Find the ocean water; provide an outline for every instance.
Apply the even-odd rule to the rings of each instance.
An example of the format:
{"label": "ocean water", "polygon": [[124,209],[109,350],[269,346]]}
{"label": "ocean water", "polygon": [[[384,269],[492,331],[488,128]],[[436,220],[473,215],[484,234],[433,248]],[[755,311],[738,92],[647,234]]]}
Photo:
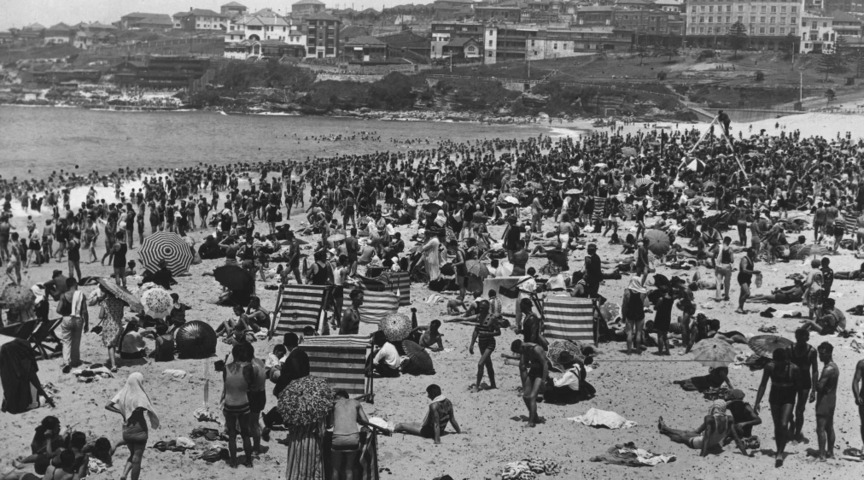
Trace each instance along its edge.
{"label": "ocean water", "polygon": [[[522,139],[541,134],[562,134],[542,125],[486,125],[467,123],[386,121],[323,117],[256,115],[226,115],[215,112],[120,112],[67,108],[0,106],[0,174],[4,178],[46,178],[53,171],[74,171],[82,174],[94,170],[103,173],[129,168],[153,171],[159,168],[176,168],[207,164],[229,164],[239,162],[295,160],[344,154],[429,148],[444,139],[461,142],[479,139],[506,138]],[[337,134],[347,135],[358,134],[354,141],[318,141],[307,137]],[[86,188],[72,191],[71,205],[78,205],[85,198]],[[97,187],[99,197],[114,202],[113,188]],[[375,132],[381,141],[361,140],[358,132]],[[405,144],[406,139],[429,139],[430,144]],[[124,190],[140,187],[135,181],[124,186]],[[25,214],[16,203],[14,214]]]}

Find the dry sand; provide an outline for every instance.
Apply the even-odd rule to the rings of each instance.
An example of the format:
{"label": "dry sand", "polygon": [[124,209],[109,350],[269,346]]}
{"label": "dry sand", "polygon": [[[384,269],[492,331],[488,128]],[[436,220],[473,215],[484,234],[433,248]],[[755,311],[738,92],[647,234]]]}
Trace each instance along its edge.
{"label": "dry sand", "polygon": [[[761,438],[763,451],[748,459],[732,448],[700,459],[698,452],[674,443],[657,432],[657,419],[661,414],[671,427],[696,429],[710,404],[699,394],[685,392],[670,382],[708,372],[677,347],[669,357],[657,357],[650,350],[639,356],[625,356],[623,343],[603,343],[589,380],[599,391],[594,399],[571,406],[540,405],[539,410],[547,422],[531,430],[520,417],[527,413],[518,392],[518,367],[506,365],[500,355],[515,337],[511,330],[503,333],[493,358],[499,389],[469,394],[468,387],[474,380],[477,357],[468,354],[471,327],[447,323],[442,329],[447,351],[434,354],[436,376],[375,380],[375,405],[363,404],[367,413],[394,422],[422,420],[427,403],[425,386],[437,382],[452,401],[464,435],[445,434],[439,447],[428,440],[400,435],[379,438],[379,460],[383,478],[421,480],[448,474],[457,479],[496,478],[505,463],[532,456],[558,460],[565,470],[556,478],[803,478],[860,478],[864,465],[840,460],[818,463],[807,452],[816,447],[814,409],[808,404],[804,431],[811,443],[788,446],[786,466],[776,471],[771,453],[775,446],[767,400],[763,403],[763,424],[753,431]],[[210,391],[210,407],[216,409],[221,386],[212,369],[214,358],[122,367],[116,378],[83,385],[60,371],[60,358],[40,362],[40,379],[57,387],[57,409],[42,408],[19,415],[0,414],[0,429],[8,439],[0,445],[0,458],[5,472],[11,459],[28,452],[33,429],[44,415],[57,415],[62,423],[91,434],[120,438],[121,419],[103,408],[133,370],[142,372],[164,427],[151,431],[149,444],[187,435],[199,424],[191,413],[202,405],[205,377],[215,381]],[[283,478],[286,447],[276,442],[283,434],[276,431],[270,449],[252,469],[231,470],[224,463],[208,464],[181,454],[147,449],[142,478],[211,479]],[[830,340],[835,346],[835,358],[841,372],[836,419],[838,453],[850,446],[861,448],[858,416],[850,388],[854,364],[864,356],[849,349],[851,340],[813,335],[811,345]],[[230,309],[213,305],[221,287],[211,277],[201,276],[222,263],[219,259],[191,267],[190,276],[180,278],[175,290],[192,308],[186,318],[216,324],[231,315]],[[753,336],[761,325],[773,325],[790,339],[799,320],[759,317],[756,304],[749,307],[756,313],[736,315],[734,302],[714,303],[712,291],[696,292],[697,304],[707,315],[721,320],[723,330],[738,330]],[[640,469],[593,463],[588,460],[616,444],[630,441],[653,452],[677,455],[675,463]],[[617,412],[639,425],[629,430],[597,430],[566,420],[593,407]],[[806,270],[800,262],[758,265],[766,273],[764,284],[753,293],[765,293],[787,283],[785,276]],[[421,301],[431,293],[421,284],[413,284],[411,294],[421,325],[445,315],[445,304],[429,305]],[[732,367],[730,377],[735,387],[743,389],[752,404],[762,372]],[[837,306],[844,310],[860,303],[860,283],[835,280]],[[106,354],[97,335],[84,334],[81,358],[88,362],[105,362]],[[31,268],[25,275],[25,284],[47,281],[53,268],[66,268],[64,263]],[[600,292],[614,302],[619,302],[627,279],[606,281]],[[617,259],[620,249],[594,233],[587,238],[597,239],[599,255],[605,260]],[[831,259],[835,271],[855,269],[861,262],[846,252]],[[124,449],[115,456],[115,467],[93,479],[119,478],[125,458]],[[274,308],[275,292],[258,288],[265,308]],[[106,275],[108,268],[82,264],[83,275]],[[161,372],[170,368],[188,371],[186,379],[175,380]],[[266,357],[274,342],[256,342],[257,356]],[[571,267],[580,268],[583,253],[578,251],[570,257]],[[669,275],[690,273],[659,267],[657,272]],[[848,317],[849,327],[862,330],[857,317]],[[220,341],[217,354],[223,357],[229,349]],[[296,228],[302,218],[298,209],[291,221]],[[546,260],[531,258],[530,266],[540,267]],[[361,333],[369,333],[376,327],[363,324]],[[493,237],[500,237],[502,227],[492,227]],[[735,345],[736,350],[749,354],[747,346]],[[415,231],[403,228],[403,239]],[[780,307],[804,311],[800,305]],[[272,396],[268,397],[268,408],[276,403]],[[732,295],[737,297],[737,285],[733,285]],[[24,223],[15,219],[20,232]],[[91,318],[99,310],[91,307]]]}

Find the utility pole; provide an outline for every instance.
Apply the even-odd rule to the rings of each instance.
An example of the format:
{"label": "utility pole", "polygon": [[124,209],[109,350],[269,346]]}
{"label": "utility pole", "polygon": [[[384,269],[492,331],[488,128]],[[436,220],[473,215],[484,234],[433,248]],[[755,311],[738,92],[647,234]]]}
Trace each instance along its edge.
{"label": "utility pole", "polygon": [[803,107],[803,69],[799,71],[799,102],[802,103],[802,109]]}

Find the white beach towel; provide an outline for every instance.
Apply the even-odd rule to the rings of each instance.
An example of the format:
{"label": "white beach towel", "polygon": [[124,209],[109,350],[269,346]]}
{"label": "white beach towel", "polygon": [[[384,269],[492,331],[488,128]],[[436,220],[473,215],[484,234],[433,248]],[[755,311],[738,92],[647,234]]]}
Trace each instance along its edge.
{"label": "white beach towel", "polygon": [[583,415],[569,418],[569,420],[593,427],[605,427],[611,429],[631,428],[637,425],[636,422],[630,421],[615,412],[601,410],[592,408]]}

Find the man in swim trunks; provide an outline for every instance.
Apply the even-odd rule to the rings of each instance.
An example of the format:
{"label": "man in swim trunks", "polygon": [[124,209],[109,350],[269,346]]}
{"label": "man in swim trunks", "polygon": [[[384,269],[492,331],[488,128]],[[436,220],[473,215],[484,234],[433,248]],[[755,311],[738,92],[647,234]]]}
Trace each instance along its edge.
{"label": "man in swim trunks", "polygon": [[528,427],[534,427],[541,420],[537,413],[537,399],[540,392],[548,375],[548,364],[544,349],[536,343],[526,342],[516,339],[511,345],[511,351],[520,355],[520,362],[519,366],[523,392],[523,400],[529,412],[528,421]]}
{"label": "man in swim trunks", "polygon": [[706,456],[708,452],[722,446],[727,437],[731,436],[743,455],[749,456],[734,427],[735,423],[733,417],[725,414],[726,403],[720,399],[712,404],[709,415],[705,416],[702,424],[694,431],[679,430],[670,428],[665,424],[661,416],[658,421],[658,428],[661,434],[668,436],[674,442],[684,444],[694,449],[700,450],[700,456]]}
{"label": "man in swim trunks", "polygon": [[[368,419],[361,404],[356,399],[350,399],[348,394],[344,389],[340,389],[335,392],[336,402],[329,418],[329,425],[333,430],[333,437],[331,446],[332,474],[331,479],[336,480],[354,480],[360,446],[360,435],[358,424],[376,428]],[[385,434],[390,432],[384,430]]]}
{"label": "man in swim trunks", "polygon": [[430,399],[429,409],[422,423],[399,423],[394,426],[393,433],[403,433],[418,436],[425,438],[433,438],[436,445],[441,443],[439,438],[448,424],[452,425],[457,434],[462,433],[461,429],[456,420],[452,402],[443,395],[440,387],[435,384],[431,384],[426,389],[428,398]]}
{"label": "man in swim trunks", "polygon": [[794,413],[795,417],[792,438],[799,442],[804,440],[802,433],[804,421],[804,413],[808,399],[812,403],[816,398],[816,391],[813,387],[813,379],[818,378],[817,350],[808,344],[810,336],[808,328],[800,328],[795,331],[796,343],[788,347],[790,362],[798,367],[799,381],[799,388]]}
{"label": "man in swim trunks", "polygon": [[864,359],[862,359],[856,365],[853,379],[852,390],[855,403],[858,407],[860,425],[860,431],[862,442],[864,444]]}
{"label": "man in swim trunks", "polygon": [[829,342],[824,342],[817,347],[819,359],[823,362],[824,366],[816,386],[816,410],[817,432],[819,451],[819,461],[824,462],[828,458],[834,458],[833,450],[835,439],[836,439],[833,424],[836,401],[836,394],[839,377],[839,370],[833,359],[833,347]]}

